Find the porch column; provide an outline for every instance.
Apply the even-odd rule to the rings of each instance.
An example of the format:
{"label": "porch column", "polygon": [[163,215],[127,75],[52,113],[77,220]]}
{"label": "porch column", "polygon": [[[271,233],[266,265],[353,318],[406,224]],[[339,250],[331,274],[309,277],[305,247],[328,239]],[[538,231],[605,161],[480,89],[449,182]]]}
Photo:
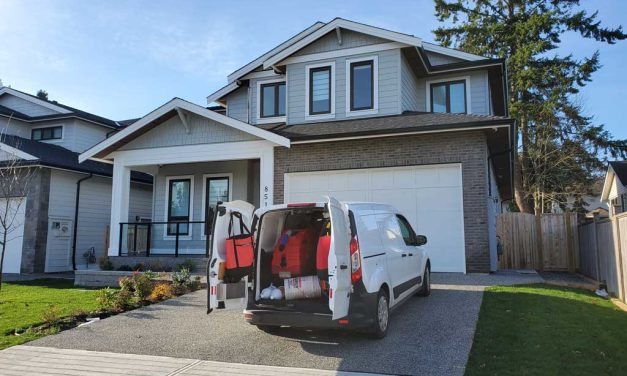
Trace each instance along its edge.
{"label": "porch column", "polygon": [[263,207],[273,205],[274,174],[274,148],[270,146],[261,151],[260,162],[260,206]]}
{"label": "porch column", "polygon": [[115,160],[113,169],[112,188],[111,220],[110,224],[108,256],[119,256],[120,225],[121,222],[128,222],[129,212],[130,177],[130,168]]}

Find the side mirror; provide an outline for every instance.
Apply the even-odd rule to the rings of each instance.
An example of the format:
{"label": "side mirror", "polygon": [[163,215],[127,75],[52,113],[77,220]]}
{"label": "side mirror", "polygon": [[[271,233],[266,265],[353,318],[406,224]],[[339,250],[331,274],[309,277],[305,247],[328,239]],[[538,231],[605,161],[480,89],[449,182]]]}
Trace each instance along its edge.
{"label": "side mirror", "polygon": [[427,237],[423,235],[416,235],[416,246],[421,246],[427,243]]}

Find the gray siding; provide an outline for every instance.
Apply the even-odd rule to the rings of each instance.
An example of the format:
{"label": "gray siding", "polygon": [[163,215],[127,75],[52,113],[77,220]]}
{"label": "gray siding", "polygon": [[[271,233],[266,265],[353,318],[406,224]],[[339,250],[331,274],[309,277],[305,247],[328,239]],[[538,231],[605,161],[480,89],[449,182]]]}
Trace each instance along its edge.
{"label": "gray siding", "polygon": [[[250,111],[251,115],[250,124],[258,124],[258,118],[257,104],[259,93],[257,89],[258,84],[262,84],[266,82],[277,80],[284,80],[286,79],[285,75],[282,75],[273,77],[252,79],[250,81],[250,86],[251,106]],[[286,94],[289,99],[289,91],[287,91]]]}
{"label": "gray siding", "polygon": [[430,63],[433,66],[447,64],[460,62],[465,61],[465,60],[437,53],[431,52],[426,52],[427,55]]}
{"label": "gray siding", "polygon": [[404,54],[401,54],[401,103],[402,111],[420,111],[419,98],[419,81],[410,66]]}
{"label": "gray siding", "polygon": [[4,117],[0,117],[0,133],[18,136],[24,138],[31,138],[31,126],[30,124],[13,118],[9,119]]}
{"label": "gray siding", "polygon": [[305,47],[293,54],[293,56],[298,56],[337,50],[364,46],[389,42],[390,41],[378,37],[356,32],[350,30],[342,29],[341,32],[342,42],[341,46],[338,42],[337,35],[335,30],[328,33],[314,42]]}
{"label": "gray siding", "polygon": [[427,78],[422,78],[418,80],[418,106],[420,111],[430,111],[430,104],[426,103],[426,82],[431,80],[448,79],[452,80],[468,76],[470,79],[470,112],[474,114],[485,115],[489,115],[491,111],[490,104],[488,77],[487,71],[483,70],[478,71],[462,72],[458,72],[451,74],[430,76]]}
{"label": "gray siding", "polygon": [[111,129],[86,122],[81,120],[77,119],[65,122],[64,134],[64,138],[62,142],[56,143],[59,145],[75,152],[80,153],[90,148],[96,144],[106,139],[106,134],[113,130]]}
{"label": "gray siding", "polygon": [[231,117],[244,122],[248,122],[248,88],[244,87],[240,87],[226,97],[227,109],[227,116]]}
{"label": "gray siding", "polygon": [[[305,94],[306,66],[310,64],[335,61],[335,119],[313,120],[311,122],[339,120],[346,118],[346,97],[345,93],[346,87],[346,71],[345,67],[346,57],[341,58],[304,63],[288,64],[287,69],[288,117],[287,122],[293,124],[305,122]],[[400,49],[392,49],[378,52],[351,56],[350,58],[373,56],[378,56],[378,92],[379,108],[377,116],[396,114],[400,113],[400,92],[399,88],[400,72]]]}
{"label": "gray siding", "polygon": [[120,148],[120,150],[125,150],[142,149],[184,145],[205,144],[244,141],[258,140],[258,138],[247,133],[240,131],[228,126],[200,116],[188,114],[188,122],[191,131],[187,134],[186,130],[178,116],[173,117],[143,135]]}
{"label": "gray siding", "polygon": [[53,110],[36,104],[18,97],[14,96],[10,94],[5,94],[0,97],[0,105],[10,108],[18,112],[20,112],[29,116],[40,116],[47,115],[58,114],[59,112]]}

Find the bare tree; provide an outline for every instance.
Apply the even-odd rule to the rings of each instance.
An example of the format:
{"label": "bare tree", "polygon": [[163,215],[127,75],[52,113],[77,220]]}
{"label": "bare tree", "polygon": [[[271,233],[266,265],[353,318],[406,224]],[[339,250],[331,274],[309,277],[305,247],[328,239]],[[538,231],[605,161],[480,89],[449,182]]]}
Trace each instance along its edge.
{"label": "bare tree", "polygon": [[[3,150],[1,153],[0,164],[0,247],[1,251],[0,258],[0,290],[2,285],[2,273],[5,256],[8,251],[7,246],[10,241],[21,235],[15,234],[19,228],[24,225],[23,220],[24,216],[20,215],[23,207],[26,205],[26,198],[34,178],[38,173],[38,168],[11,152]],[[7,144],[9,137],[7,133],[11,119],[9,118],[7,125],[0,133],[0,142]],[[13,142],[11,147],[19,150],[20,146],[18,142]]]}

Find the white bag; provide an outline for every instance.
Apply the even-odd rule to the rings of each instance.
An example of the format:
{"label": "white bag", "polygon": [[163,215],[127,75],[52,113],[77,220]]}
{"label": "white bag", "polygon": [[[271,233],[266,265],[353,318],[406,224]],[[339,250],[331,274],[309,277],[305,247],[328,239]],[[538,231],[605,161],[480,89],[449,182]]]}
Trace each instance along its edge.
{"label": "white bag", "polygon": [[286,300],[309,298],[317,298],[322,296],[319,279],[317,276],[307,276],[303,277],[298,277],[284,280],[284,287]]}
{"label": "white bag", "polygon": [[274,288],[272,291],[270,299],[273,300],[280,300],[283,298],[283,294],[280,288]]}
{"label": "white bag", "polygon": [[270,283],[272,284],[268,287],[262,290],[260,296],[261,299],[271,299],[272,293],[276,288],[274,287],[272,283]]}

